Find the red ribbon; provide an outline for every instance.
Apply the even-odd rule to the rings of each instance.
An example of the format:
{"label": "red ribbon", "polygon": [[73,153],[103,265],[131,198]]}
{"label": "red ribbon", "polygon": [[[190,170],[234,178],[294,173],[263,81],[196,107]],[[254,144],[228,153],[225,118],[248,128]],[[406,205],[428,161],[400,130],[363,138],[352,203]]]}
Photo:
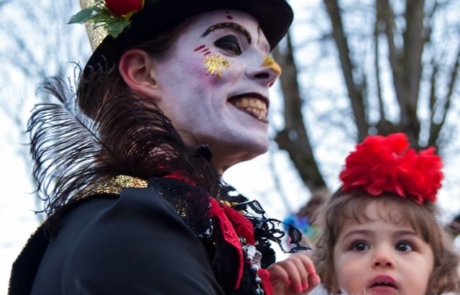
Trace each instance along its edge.
{"label": "red ribbon", "polygon": [[232,223],[237,234],[240,236],[245,238],[247,243],[253,245],[255,244],[253,224],[242,214],[238,211],[228,206],[224,206],[224,211],[225,213]]}
{"label": "red ribbon", "polygon": [[262,281],[261,283],[262,287],[264,290],[266,295],[273,295],[273,287],[270,281],[270,274],[267,269],[260,268],[258,272],[259,276],[260,277]]}
{"label": "red ribbon", "polygon": [[220,205],[215,199],[210,197],[211,209],[211,217],[217,218],[225,241],[230,244],[236,249],[238,254],[239,266],[238,270],[237,279],[235,283],[235,289],[239,288],[243,274],[243,269],[244,263],[243,252],[242,247],[240,243],[239,238],[232,224],[226,214],[224,210]]}

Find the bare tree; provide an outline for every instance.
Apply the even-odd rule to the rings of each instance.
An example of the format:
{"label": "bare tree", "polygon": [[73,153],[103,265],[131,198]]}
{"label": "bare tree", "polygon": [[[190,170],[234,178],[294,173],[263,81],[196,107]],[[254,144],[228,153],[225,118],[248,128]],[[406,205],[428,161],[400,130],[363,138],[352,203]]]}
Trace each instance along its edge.
{"label": "bare tree", "polygon": [[[319,155],[327,142],[331,150],[340,148],[345,139],[351,142],[361,141],[368,134],[386,134],[398,131],[405,132],[415,147],[436,146],[442,154],[452,141],[455,125],[452,119],[459,111],[458,67],[460,63],[459,18],[454,14],[458,0],[408,0],[404,1],[376,0],[323,0],[320,7],[313,6],[311,1],[298,1],[306,7],[296,7],[296,19],[306,14],[306,19],[298,21],[284,43],[275,52],[275,57],[284,69],[280,84],[284,100],[284,126],[276,128],[274,138],[280,149],[286,151],[301,179],[311,193],[323,192],[329,188],[327,161]],[[29,0],[0,0],[0,39],[0,63],[9,70],[0,72],[3,86],[0,90],[0,108],[21,133],[25,128],[25,113],[31,107],[28,103],[37,84],[47,75],[67,75],[68,62],[87,57],[90,51],[83,26],[69,27],[66,23],[71,14],[78,10],[78,1],[70,0],[53,1],[44,0],[31,5]],[[29,159],[26,145],[19,152],[24,159]]]}
{"label": "bare tree", "polygon": [[[0,2],[0,37],[2,41],[0,45],[0,61],[2,68],[0,75],[2,86],[0,90],[0,111],[9,122],[3,123],[12,127],[17,133],[10,134],[13,142],[20,142],[24,144],[17,144],[17,153],[23,159],[28,171],[32,171],[32,162],[29,155],[27,143],[28,139],[25,134],[27,115],[34,103],[50,101],[49,97],[41,95],[35,100],[33,99],[36,87],[48,76],[67,76],[74,66],[70,62],[88,55],[90,50],[83,28],[79,30],[66,24],[71,15],[78,9],[77,1],[69,0],[51,1],[45,0],[32,3],[28,0],[11,1],[5,0]],[[41,209],[42,205],[36,193],[37,210]],[[43,215],[37,215],[39,219],[43,219]]]}
{"label": "bare tree", "polygon": [[[298,37],[295,45],[292,30],[284,45],[274,52],[284,71],[280,81],[283,93],[285,125],[277,132],[275,139],[281,149],[287,152],[306,187],[313,193],[328,188],[321,161],[316,155],[318,135],[312,136],[315,131],[321,136],[335,136],[339,133],[349,135],[354,142],[363,140],[369,134],[388,134],[394,132],[403,132],[407,134],[412,146],[419,148],[435,146],[441,154],[455,140],[451,137],[456,128],[453,116],[458,115],[459,83],[458,79],[460,60],[460,18],[454,14],[459,4],[459,0],[411,0],[401,1],[379,0],[323,0],[322,12],[317,10],[310,14],[309,30],[317,29],[317,37]],[[328,60],[334,67],[303,67],[301,62],[308,53],[301,53],[301,47],[313,43],[322,50],[317,58]],[[316,85],[303,78],[306,71],[314,71],[316,75],[332,75],[339,73],[342,85]],[[309,113],[309,101],[314,99],[328,101],[330,106],[323,116]],[[331,53],[329,45],[335,48]],[[318,123],[312,126],[311,121]],[[325,91],[329,86],[330,92]]]}

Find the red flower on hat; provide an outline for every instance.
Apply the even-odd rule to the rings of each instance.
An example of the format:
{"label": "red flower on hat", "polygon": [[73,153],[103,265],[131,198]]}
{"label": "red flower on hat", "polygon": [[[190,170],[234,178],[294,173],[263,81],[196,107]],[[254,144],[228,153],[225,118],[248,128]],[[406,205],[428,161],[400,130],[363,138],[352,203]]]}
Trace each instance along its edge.
{"label": "red flower on hat", "polygon": [[143,9],[146,3],[149,4],[159,0],[97,0],[91,5],[84,8],[76,14],[72,16],[68,23],[70,24],[79,23],[84,23],[89,22],[99,27],[105,28],[108,34],[114,38],[117,38],[126,28],[130,26],[131,22],[130,20],[133,15]]}
{"label": "red flower on hat", "polygon": [[145,0],[104,0],[107,7],[109,11],[113,14],[117,16],[122,17],[127,20],[129,20],[134,13],[144,8]]}
{"label": "red flower on hat", "polygon": [[405,134],[401,133],[396,133],[387,137],[381,136],[368,136],[362,143],[357,145],[356,150],[347,157],[344,170],[340,174],[340,178],[343,182],[342,191],[352,191],[361,190],[366,192],[373,196],[377,196],[384,192],[392,193],[405,198],[409,198],[420,204],[427,202],[435,202],[437,192],[441,186],[443,175],[441,171],[442,165],[441,158],[435,154],[435,148],[430,148],[423,150],[418,153],[409,147],[409,143]]}

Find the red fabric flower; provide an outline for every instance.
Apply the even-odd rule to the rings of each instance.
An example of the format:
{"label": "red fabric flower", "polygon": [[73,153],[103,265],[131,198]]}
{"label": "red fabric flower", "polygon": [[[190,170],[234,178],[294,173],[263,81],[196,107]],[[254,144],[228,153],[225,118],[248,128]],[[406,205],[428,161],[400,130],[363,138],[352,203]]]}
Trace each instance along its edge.
{"label": "red fabric flower", "polygon": [[105,0],[105,3],[109,11],[113,14],[124,18],[128,20],[131,18],[132,14],[140,10],[144,7],[144,4],[145,0]]}
{"label": "red fabric flower", "polygon": [[409,143],[405,134],[401,133],[396,133],[387,137],[381,136],[368,136],[362,143],[357,145],[356,150],[347,157],[344,170],[340,174],[340,178],[343,182],[342,191],[362,190],[374,196],[377,196],[384,192],[393,193],[405,198],[410,198],[420,204],[427,202],[435,202],[437,192],[441,186],[443,175],[441,171],[442,165],[441,158],[435,154],[435,148],[430,148],[423,150],[418,153],[409,147]]}
{"label": "red fabric flower", "polygon": [[224,206],[223,209],[226,215],[232,223],[236,232],[238,236],[243,237],[245,238],[247,243],[254,245],[255,243],[254,234],[254,230],[253,225],[242,213],[237,211],[231,207],[227,206]]}
{"label": "red fabric flower", "polygon": [[[217,200],[209,196],[210,206],[210,213],[212,217],[217,219],[224,239],[227,243],[233,246],[236,251],[238,258],[238,271],[235,286],[235,290],[239,288],[243,277],[244,265],[244,259],[243,250],[240,242],[239,237],[244,237],[249,244],[253,245],[255,244],[253,224],[241,213],[230,207],[225,205],[221,206]],[[176,172],[174,173],[170,173],[163,177],[167,178],[180,180],[191,185],[196,185],[194,181],[181,173]],[[265,291],[267,295],[273,294]],[[263,281],[263,286],[267,283]],[[258,270],[262,272],[262,269]]]}
{"label": "red fabric flower", "polygon": [[219,221],[219,225],[225,241],[229,244],[233,246],[237,252],[238,256],[238,269],[237,280],[235,283],[235,289],[239,288],[243,276],[244,260],[243,252],[242,247],[240,243],[239,238],[229,218],[226,214],[224,210],[220,205],[216,199],[209,197],[211,206],[210,211],[211,217],[215,218]]}

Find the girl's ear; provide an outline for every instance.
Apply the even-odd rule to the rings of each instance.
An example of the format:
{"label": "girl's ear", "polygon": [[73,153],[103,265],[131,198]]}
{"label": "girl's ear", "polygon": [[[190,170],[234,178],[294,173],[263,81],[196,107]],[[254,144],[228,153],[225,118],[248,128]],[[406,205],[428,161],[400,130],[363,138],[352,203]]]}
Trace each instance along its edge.
{"label": "girl's ear", "polygon": [[159,99],[159,89],[156,77],[156,73],[153,59],[143,50],[139,49],[130,49],[123,54],[119,63],[119,71],[126,84],[130,87],[133,92],[141,97],[155,99]]}

